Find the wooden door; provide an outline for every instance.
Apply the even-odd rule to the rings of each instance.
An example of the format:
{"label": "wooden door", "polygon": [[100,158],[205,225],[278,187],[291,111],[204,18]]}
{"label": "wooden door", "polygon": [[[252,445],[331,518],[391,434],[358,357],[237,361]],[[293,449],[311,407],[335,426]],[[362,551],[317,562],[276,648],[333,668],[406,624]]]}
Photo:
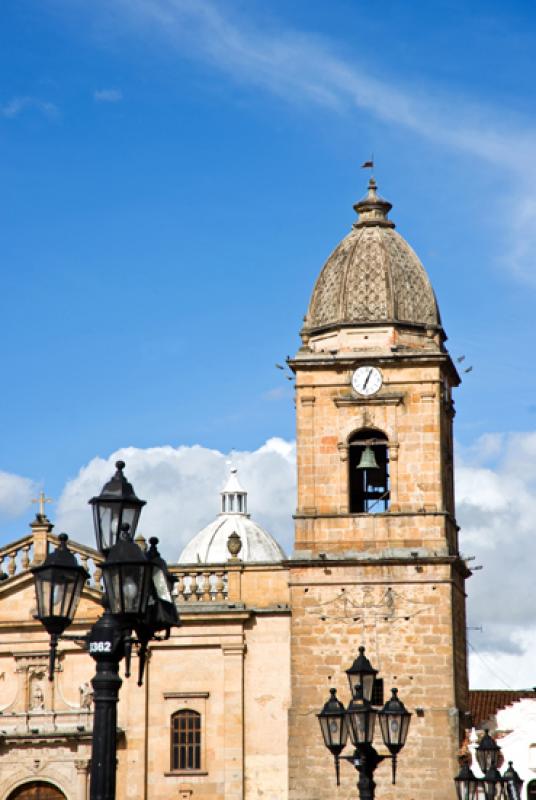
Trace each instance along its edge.
{"label": "wooden door", "polygon": [[9,795],[8,800],[66,800],[65,795],[57,788],[51,784],[40,781],[34,781],[18,787]]}

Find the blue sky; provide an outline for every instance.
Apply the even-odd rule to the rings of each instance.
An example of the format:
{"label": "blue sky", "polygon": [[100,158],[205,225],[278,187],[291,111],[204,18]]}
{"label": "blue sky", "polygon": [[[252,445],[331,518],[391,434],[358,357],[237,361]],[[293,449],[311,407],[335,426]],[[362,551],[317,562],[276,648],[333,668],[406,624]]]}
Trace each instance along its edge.
{"label": "blue sky", "polygon": [[393,218],[424,261],[436,288],[453,354],[465,353],[474,370],[458,393],[457,437],[466,444],[482,432],[531,428],[535,422],[534,375],[530,368],[532,315],[536,277],[532,261],[532,231],[521,229],[520,206],[528,203],[529,229],[535,215],[533,88],[534,9],[530,3],[500,3],[403,2],[227,2],[6,0],[0,35],[1,250],[3,255],[2,356],[4,383],[1,432],[3,468],[44,481],[53,493],[89,457],[127,444],[200,443],[223,449],[254,447],[271,435],[293,436],[293,404],[272,364],[297,349],[297,332],[315,278],[325,258],[353,221],[352,203],[364,193],[366,176],[357,165],[374,151],[380,189],[394,204]]}
{"label": "blue sky", "polygon": [[25,479],[25,501],[0,504],[3,539],[22,534],[29,518],[28,496],[42,486],[57,499],[68,481],[97,456],[107,460],[117,449],[199,445],[221,453],[258,451],[270,437],[293,440],[294,412],[290,385],[273,366],[299,347],[298,332],[312,287],[323,262],[354,221],[353,203],[364,194],[368,176],[358,166],[374,152],[379,190],[394,204],[392,219],[423,260],[436,290],[452,353],[474,367],[456,394],[456,431],[462,462],[495,476],[503,473],[502,455],[517,433],[531,443],[536,421],[533,311],[536,292],[536,132],[533,55],[536,45],[536,10],[532,2],[366,2],[359,0],[269,0],[3,0],[0,33],[0,241],[3,283],[0,322],[3,383],[0,431],[2,475]]}

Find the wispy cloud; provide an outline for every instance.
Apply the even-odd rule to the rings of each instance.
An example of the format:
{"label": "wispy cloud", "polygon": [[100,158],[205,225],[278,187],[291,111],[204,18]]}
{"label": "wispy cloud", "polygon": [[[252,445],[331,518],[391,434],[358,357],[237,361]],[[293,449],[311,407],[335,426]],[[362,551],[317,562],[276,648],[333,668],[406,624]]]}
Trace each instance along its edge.
{"label": "wispy cloud", "polygon": [[504,181],[510,195],[508,204],[501,198],[502,222],[508,241],[504,243],[508,254],[503,265],[520,278],[536,285],[532,254],[536,248],[536,133],[533,123],[505,111],[487,107],[474,98],[439,94],[434,87],[406,87],[397,79],[388,81],[380,78],[356,58],[350,61],[341,56],[339,43],[320,36],[278,26],[273,22],[261,25],[243,15],[233,16],[229,5],[216,4],[211,0],[114,0],[115,23],[131,29],[138,29],[141,35],[156,37],[184,55],[204,61],[243,84],[254,85],[297,104],[314,104],[339,113],[361,110],[388,124],[399,126],[439,145],[471,156],[491,167]]}
{"label": "wispy cloud", "polygon": [[115,103],[119,102],[123,99],[123,95],[121,91],[117,89],[107,88],[109,89],[105,89],[95,90],[93,96],[95,101],[101,103]]}
{"label": "wispy cloud", "polygon": [[9,119],[13,119],[17,117],[22,113],[26,111],[33,110],[41,113],[50,118],[56,117],[59,112],[58,108],[54,103],[30,96],[20,96],[12,99],[4,105],[0,106],[0,116]]}

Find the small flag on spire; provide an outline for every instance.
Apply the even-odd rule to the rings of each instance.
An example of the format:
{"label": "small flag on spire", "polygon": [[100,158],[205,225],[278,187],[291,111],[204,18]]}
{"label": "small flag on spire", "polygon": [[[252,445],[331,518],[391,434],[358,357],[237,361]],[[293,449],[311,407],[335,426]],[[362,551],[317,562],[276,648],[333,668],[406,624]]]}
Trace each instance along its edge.
{"label": "small flag on spire", "polygon": [[366,168],[373,169],[374,167],[374,163],[372,159],[364,162],[361,166],[361,168]]}

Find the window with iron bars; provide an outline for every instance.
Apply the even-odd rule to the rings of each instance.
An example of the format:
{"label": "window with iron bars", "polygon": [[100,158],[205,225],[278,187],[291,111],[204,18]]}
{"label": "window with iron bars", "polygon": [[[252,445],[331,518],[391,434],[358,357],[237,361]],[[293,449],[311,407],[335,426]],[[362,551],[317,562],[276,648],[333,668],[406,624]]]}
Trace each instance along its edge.
{"label": "window with iron bars", "polygon": [[171,770],[176,771],[201,770],[201,716],[198,712],[188,709],[177,711],[172,717],[171,734]]}

